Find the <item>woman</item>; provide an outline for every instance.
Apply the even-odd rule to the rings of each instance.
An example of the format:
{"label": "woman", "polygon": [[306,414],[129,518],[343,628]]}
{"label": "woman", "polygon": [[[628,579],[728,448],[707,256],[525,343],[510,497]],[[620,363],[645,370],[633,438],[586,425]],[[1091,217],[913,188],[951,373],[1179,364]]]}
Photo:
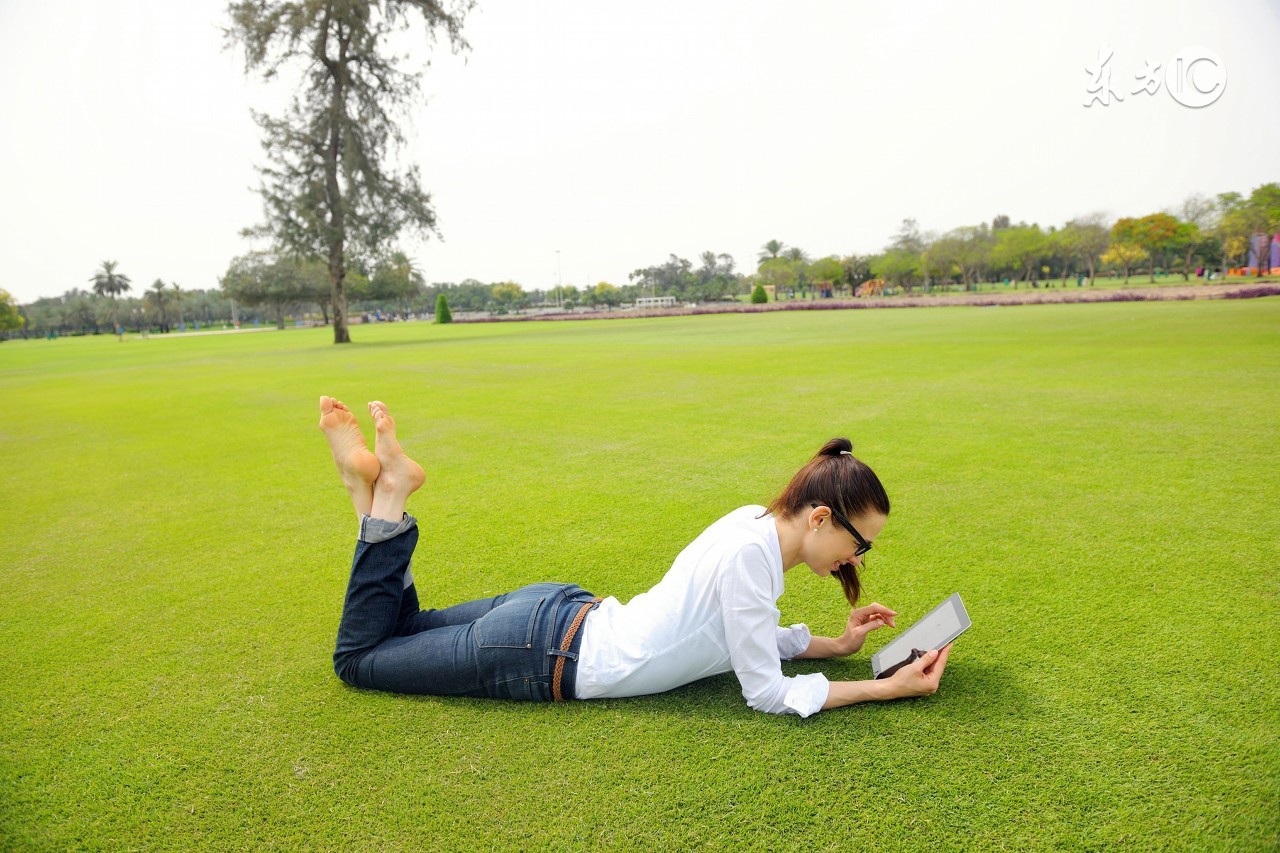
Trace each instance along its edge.
{"label": "woman", "polygon": [[336,674],[352,686],[412,694],[458,695],[540,701],[635,696],[665,691],[716,673],[735,671],[749,707],[772,713],[810,714],[852,703],[932,694],[937,690],[951,647],[931,652],[884,680],[829,682],[822,673],[784,677],[780,659],[844,657],[860,650],[869,632],[894,623],[895,612],[877,603],[852,610],[843,635],[833,638],[813,636],[805,624],[779,627],[777,601],[783,592],[783,573],[803,562],[821,577],[837,577],[852,608],[859,594],[858,566],[887,521],[889,501],[875,474],[852,454],[848,439],[832,439],[769,507],[745,506],[718,520],[682,551],[660,583],[623,606],[616,598],[598,599],[574,584],[533,584],[507,594],[441,609],[421,609],[409,564],[418,538],[416,521],[405,512],[406,499],[425,482],[424,469],[406,456],[395,437],[395,422],[381,401],[368,404],[376,429],[375,451],[369,452],[354,415],[338,400],[320,397],[321,425],[359,520],[360,529],[334,655]]}

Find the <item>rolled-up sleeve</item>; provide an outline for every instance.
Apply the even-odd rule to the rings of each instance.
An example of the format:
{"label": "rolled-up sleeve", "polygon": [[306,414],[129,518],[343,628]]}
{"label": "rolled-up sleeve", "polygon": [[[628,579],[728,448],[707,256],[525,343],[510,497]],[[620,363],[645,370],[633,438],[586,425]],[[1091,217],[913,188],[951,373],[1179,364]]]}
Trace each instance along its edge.
{"label": "rolled-up sleeve", "polygon": [[[767,563],[763,554],[752,554],[752,548],[747,548],[732,557],[724,566],[720,578],[720,598],[726,639],[732,667],[741,685],[743,695],[750,707],[767,713],[794,713],[806,717],[820,710],[828,695],[829,684],[825,676],[819,673],[788,677],[782,674],[780,660],[784,643],[788,651],[796,641],[796,627],[808,636],[808,627],[794,626],[790,629],[779,629],[779,614],[772,592],[769,574],[759,567]],[[781,631],[789,631],[789,639],[782,641]]]}
{"label": "rolled-up sleeve", "polygon": [[776,630],[776,635],[779,657],[784,660],[793,659],[805,651],[810,645],[812,638],[811,632],[806,624],[800,623],[785,627],[779,626]]}

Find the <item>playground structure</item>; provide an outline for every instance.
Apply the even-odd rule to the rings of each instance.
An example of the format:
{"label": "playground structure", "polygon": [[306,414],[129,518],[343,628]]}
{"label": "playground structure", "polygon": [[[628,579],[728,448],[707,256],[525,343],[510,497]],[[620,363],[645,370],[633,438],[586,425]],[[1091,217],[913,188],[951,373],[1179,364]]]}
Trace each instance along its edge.
{"label": "playground structure", "polygon": [[1227,276],[1248,276],[1280,274],[1280,232],[1270,236],[1264,233],[1254,235],[1250,242],[1247,262],[1245,266],[1227,269]]}
{"label": "playground structure", "polygon": [[883,296],[885,284],[885,281],[881,279],[874,279],[863,282],[859,287],[856,295],[860,297]]}

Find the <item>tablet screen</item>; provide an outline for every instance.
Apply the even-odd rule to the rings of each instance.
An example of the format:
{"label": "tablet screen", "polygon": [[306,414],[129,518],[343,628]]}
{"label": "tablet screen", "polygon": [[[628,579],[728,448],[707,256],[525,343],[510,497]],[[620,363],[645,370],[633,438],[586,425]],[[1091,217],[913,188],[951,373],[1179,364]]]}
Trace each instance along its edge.
{"label": "tablet screen", "polygon": [[950,597],[883,648],[873,658],[873,673],[877,675],[909,657],[913,649],[929,650],[939,649],[957,637],[971,625],[970,620],[958,593]]}

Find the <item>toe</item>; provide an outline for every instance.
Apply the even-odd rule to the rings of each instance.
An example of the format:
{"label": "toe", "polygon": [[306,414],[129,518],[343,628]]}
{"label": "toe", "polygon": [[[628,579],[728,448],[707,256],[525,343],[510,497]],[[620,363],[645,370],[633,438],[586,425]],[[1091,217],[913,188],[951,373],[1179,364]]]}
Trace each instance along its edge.
{"label": "toe", "polygon": [[334,407],[334,403],[333,399],[327,396],[321,396],[319,399],[319,407],[322,414],[328,414]]}

